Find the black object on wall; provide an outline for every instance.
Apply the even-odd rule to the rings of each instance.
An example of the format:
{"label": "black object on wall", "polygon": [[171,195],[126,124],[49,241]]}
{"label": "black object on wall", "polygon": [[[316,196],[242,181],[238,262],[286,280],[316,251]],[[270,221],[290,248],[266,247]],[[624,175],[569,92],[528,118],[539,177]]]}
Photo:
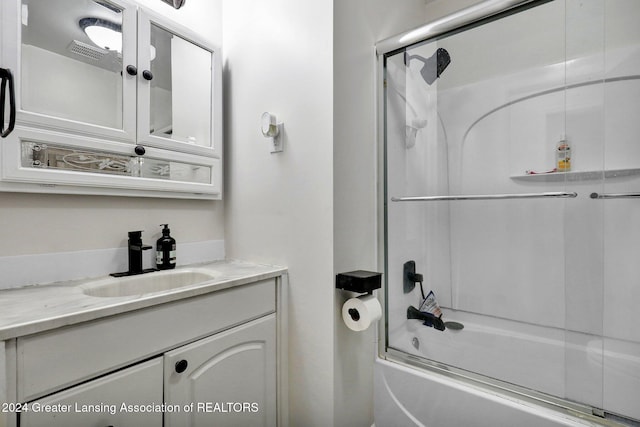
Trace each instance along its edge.
{"label": "black object on wall", "polygon": [[[0,68],[0,83],[1,81],[0,90],[0,137],[5,138],[13,131],[15,124],[16,111],[15,98],[15,94],[13,76],[9,69]],[[9,90],[9,105],[10,109],[9,114],[9,122],[6,130],[4,127],[6,92],[7,86]]]}
{"label": "black object on wall", "polygon": [[341,273],[336,276],[336,288],[357,293],[367,293],[372,294],[373,290],[381,288],[381,281],[382,273],[360,270],[349,272]]}
{"label": "black object on wall", "polygon": [[162,0],[163,2],[168,4],[175,8],[175,9],[179,9],[181,7],[185,4],[186,0]]}

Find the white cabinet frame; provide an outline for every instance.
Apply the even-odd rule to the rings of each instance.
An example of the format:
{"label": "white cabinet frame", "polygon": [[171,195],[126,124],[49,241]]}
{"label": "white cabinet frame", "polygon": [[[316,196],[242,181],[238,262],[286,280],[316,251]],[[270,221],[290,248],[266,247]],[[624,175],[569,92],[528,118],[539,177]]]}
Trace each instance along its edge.
{"label": "white cabinet frame", "polygon": [[[21,26],[22,18],[21,0],[3,0],[0,4],[2,21],[1,32],[2,40],[0,62],[4,68],[10,68],[14,77],[16,104],[16,123],[40,128],[68,132],[72,132],[82,135],[92,135],[110,139],[134,143],[136,136],[136,105],[137,77],[123,72],[123,110],[122,115],[123,129],[116,129],[27,111],[22,108],[23,103],[21,90],[23,86],[22,75],[22,30]],[[137,9],[133,4],[122,0],[108,0],[122,9],[123,47],[123,65],[136,64],[136,19]],[[46,74],[46,69],[41,71]]]}
{"label": "white cabinet frame", "polygon": [[[223,123],[222,104],[222,96],[215,96],[222,93],[222,79],[221,50],[208,47],[205,41],[189,30],[174,23],[169,22],[159,14],[140,8],[138,14],[138,88],[138,130],[137,139],[140,144],[153,146],[207,156],[221,157],[222,153]],[[210,86],[212,94],[210,101],[212,112],[210,125],[211,147],[200,146],[176,140],[149,135],[150,114],[149,103],[151,97],[150,92],[150,83],[143,78],[141,74],[143,70],[149,70],[151,66],[150,49],[151,42],[150,37],[152,24],[159,27],[210,53],[212,57],[212,65]]]}
{"label": "white cabinet frame", "polygon": [[[213,47],[191,31],[129,1],[123,0],[108,0],[122,10],[123,47],[122,52],[122,129],[104,126],[28,111],[23,108],[22,84],[22,0],[3,0],[0,5],[0,66],[11,69],[15,82],[16,94],[16,127],[8,138],[0,140],[0,191],[47,193],[135,196],[204,199],[222,199],[222,147],[223,133],[221,49]],[[152,24],[164,29],[210,53],[212,57],[211,80],[206,86],[211,88],[210,143],[200,145],[150,134],[150,84],[142,75],[142,71],[150,68],[150,29]],[[125,155],[133,155],[135,144],[142,145],[146,151],[145,155],[156,159],[212,167],[210,184],[171,180],[101,174],[23,167],[21,159],[21,141],[33,139],[46,143],[98,150]],[[137,75],[130,75],[125,70],[128,65],[135,65],[138,71]]]}

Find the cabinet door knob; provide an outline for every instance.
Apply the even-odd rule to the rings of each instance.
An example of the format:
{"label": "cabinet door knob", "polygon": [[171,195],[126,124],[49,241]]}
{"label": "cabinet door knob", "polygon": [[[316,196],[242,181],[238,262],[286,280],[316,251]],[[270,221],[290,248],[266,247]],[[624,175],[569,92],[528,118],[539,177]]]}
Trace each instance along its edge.
{"label": "cabinet door knob", "polygon": [[142,74],[144,79],[149,81],[153,79],[153,74],[148,70],[144,70]]}
{"label": "cabinet door knob", "polygon": [[144,146],[140,145],[137,145],[134,150],[136,154],[141,156],[145,154],[146,150]]}
{"label": "cabinet door knob", "polygon": [[184,359],[177,362],[176,361],[175,367],[175,371],[178,373],[182,373],[187,369],[188,365],[188,364],[187,360],[184,360]]}
{"label": "cabinet door knob", "polygon": [[127,65],[126,70],[129,75],[133,76],[137,75],[137,68],[133,65]]}

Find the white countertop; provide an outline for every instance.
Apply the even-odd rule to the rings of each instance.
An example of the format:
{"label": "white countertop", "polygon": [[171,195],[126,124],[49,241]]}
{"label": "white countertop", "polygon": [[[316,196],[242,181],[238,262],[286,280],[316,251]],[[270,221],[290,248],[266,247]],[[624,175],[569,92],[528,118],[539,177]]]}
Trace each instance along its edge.
{"label": "white countertop", "polygon": [[192,286],[186,286],[170,290],[139,295],[115,297],[96,297],[85,295],[82,286],[93,280],[105,278],[88,279],[4,290],[0,290],[0,341],[70,325],[182,299],[196,296],[279,276],[286,273],[287,269],[282,267],[256,264],[232,260],[211,263],[177,267],[176,270],[194,267],[212,270],[216,273],[214,279]]}

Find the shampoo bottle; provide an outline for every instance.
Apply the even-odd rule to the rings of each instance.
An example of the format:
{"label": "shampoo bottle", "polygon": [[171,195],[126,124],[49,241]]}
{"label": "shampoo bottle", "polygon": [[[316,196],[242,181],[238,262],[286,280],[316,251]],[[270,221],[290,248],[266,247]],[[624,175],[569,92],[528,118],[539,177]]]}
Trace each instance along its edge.
{"label": "shampoo bottle", "polygon": [[168,228],[168,224],[160,224],[164,227],[162,231],[162,237],[157,240],[156,249],[156,265],[159,270],[173,269],[176,265],[176,240],[170,236],[170,229]]}
{"label": "shampoo bottle", "polygon": [[571,170],[571,146],[565,135],[561,135],[559,141],[556,146],[556,168],[557,172],[567,172]]}

